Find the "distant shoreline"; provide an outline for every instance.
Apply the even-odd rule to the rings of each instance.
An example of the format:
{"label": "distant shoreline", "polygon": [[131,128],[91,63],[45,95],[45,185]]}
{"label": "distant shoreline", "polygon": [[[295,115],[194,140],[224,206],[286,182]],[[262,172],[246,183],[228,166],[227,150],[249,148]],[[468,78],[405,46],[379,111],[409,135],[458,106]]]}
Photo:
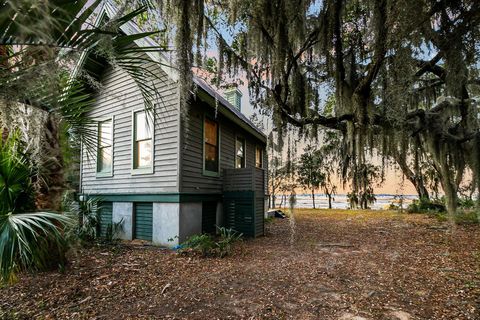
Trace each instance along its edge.
{"label": "distant shoreline", "polygon": [[[376,194],[375,196],[377,201],[371,205],[371,209],[378,210],[387,209],[393,203],[398,206],[403,197],[403,208],[406,208],[414,200],[418,199],[418,195],[412,195]],[[311,195],[305,194],[296,194],[296,202],[293,208],[304,208],[308,209],[313,207]],[[338,194],[332,198],[332,209],[349,209],[348,199],[346,194]],[[321,209],[328,208],[328,197],[324,194],[315,194],[315,207]],[[287,203],[285,204],[281,202],[282,195],[277,196],[275,205],[278,207],[289,207],[288,198],[289,200],[289,195],[287,195]]]}

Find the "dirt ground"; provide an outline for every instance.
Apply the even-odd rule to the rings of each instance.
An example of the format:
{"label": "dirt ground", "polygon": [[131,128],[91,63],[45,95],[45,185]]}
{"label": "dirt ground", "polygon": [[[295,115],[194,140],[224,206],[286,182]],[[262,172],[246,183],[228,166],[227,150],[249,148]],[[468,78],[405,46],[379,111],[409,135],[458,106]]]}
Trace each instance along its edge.
{"label": "dirt ground", "polygon": [[146,246],[100,247],[80,250],[72,254],[70,266],[62,273],[52,272],[21,276],[18,284],[0,289],[0,319],[289,319],[401,319],[480,319],[480,228],[460,225],[454,233],[447,232],[437,220],[420,215],[410,215],[384,211],[356,211],[296,210],[295,219],[276,220],[267,224],[265,237],[245,241],[236,247],[234,256],[224,258],[194,258],[181,256],[169,250]]}

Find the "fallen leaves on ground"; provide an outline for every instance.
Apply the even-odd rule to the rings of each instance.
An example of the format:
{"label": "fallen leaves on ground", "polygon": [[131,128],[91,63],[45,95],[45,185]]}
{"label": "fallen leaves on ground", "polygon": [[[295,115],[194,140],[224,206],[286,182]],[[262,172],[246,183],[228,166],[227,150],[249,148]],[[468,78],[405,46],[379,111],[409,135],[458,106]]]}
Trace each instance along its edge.
{"label": "fallen leaves on ground", "polygon": [[32,319],[289,319],[480,319],[480,229],[473,226],[460,226],[452,234],[437,221],[421,215],[411,215],[385,211],[296,210],[293,220],[276,220],[267,224],[265,237],[245,241],[236,246],[234,255],[226,258],[198,258],[178,255],[169,250],[148,246],[127,244],[117,247],[97,247],[79,250],[71,255],[71,265],[63,272],[48,272],[21,276],[18,284],[0,289],[0,318]]}

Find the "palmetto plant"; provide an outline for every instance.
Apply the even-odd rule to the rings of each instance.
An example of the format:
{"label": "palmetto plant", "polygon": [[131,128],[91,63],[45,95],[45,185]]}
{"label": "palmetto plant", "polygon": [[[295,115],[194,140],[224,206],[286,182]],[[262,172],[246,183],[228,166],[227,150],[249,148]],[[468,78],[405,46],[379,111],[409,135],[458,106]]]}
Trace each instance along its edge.
{"label": "palmetto plant", "polygon": [[72,220],[68,217],[61,214],[46,212],[22,213],[10,213],[0,215],[0,279],[4,282],[12,282],[16,279],[15,275],[18,270],[41,270],[50,267],[55,267],[59,265],[63,265],[65,261],[64,254],[67,244],[64,235],[64,230],[67,225],[71,224]]}
{"label": "palmetto plant", "polygon": [[5,214],[13,212],[32,209],[33,205],[32,188],[30,179],[33,173],[30,165],[26,156],[21,153],[21,142],[19,138],[18,132],[15,131],[10,133],[10,137],[0,142],[0,214]]}
{"label": "palmetto plant", "polygon": [[[38,158],[32,158],[33,165],[15,149],[3,154],[0,166],[0,197],[1,201],[0,216],[0,276],[3,281],[13,280],[16,271],[24,269],[42,269],[54,263],[64,263],[63,253],[65,248],[65,229],[73,221],[64,215],[45,210],[60,211],[62,194],[65,190],[63,160],[60,139],[63,130],[67,132],[71,142],[82,142],[83,147],[93,149],[96,144],[94,123],[88,116],[94,102],[93,97],[96,84],[82,72],[81,67],[72,72],[80,57],[93,56],[114,67],[123,69],[133,78],[141,90],[147,107],[152,106],[157,93],[149,80],[158,77],[146,68],[146,64],[157,63],[149,58],[146,53],[163,48],[138,46],[134,42],[156,32],[127,35],[121,32],[121,26],[148,10],[145,6],[133,9],[120,8],[114,17],[105,17],[94,24],[92,17],[101,13],[100,7],[106,1],[76,0],[72,1],[58,0],[7,0],[0,3],[0,128],[7,126],[9,132],[19,109],[38,110],[41,125]],[[31,197],[32,177],[36,173],[35,182],[46,180],[42,187],[36,189],[36,206],[41,212],[30,213],[19,204],[27,203],[21,199]],[[40,171],[43,177],[37,177]]]}
{"label": "palmetto plant", "polygon": [[28,162],[28,157],[22,152],[21,143],[18,137],[18,132],[12,131],[8,138],[0,142],[0,281],[5,282],[10,282],[14,280],[16,271],[24,269],[42,269],[55,264],[61,264],[65,261],[63,255],[66,244],[63,234],[66,227],[71,223],[71,219],[62,214],[45,212],[21,213],[33,208],[33,191],[31,187],[32,170]]}

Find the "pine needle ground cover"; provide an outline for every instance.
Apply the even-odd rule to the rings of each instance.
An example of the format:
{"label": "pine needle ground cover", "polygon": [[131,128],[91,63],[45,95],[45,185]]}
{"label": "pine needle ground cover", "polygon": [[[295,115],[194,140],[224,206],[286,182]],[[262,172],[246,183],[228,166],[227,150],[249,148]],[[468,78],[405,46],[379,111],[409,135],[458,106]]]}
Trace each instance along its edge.
{"label": "pine needle ground cover", "polygon": [[[193,258],[155,247],[133,245],[112,247],[102,247],[76,252],[70,259],[71,263],[63,273],[55,272],[20,275],[20,280],[13,286],[0,289],[0,318],[79,319],[156,319],[161,318],[184,319],[462,319],[480,319],[480,234],[478,226],[458,226],[453,235],[447,231],[444,223],[424,215],[400,214],[390,211],[351,211],[297,210],[294,225],[286,219],[267,222],[266,237],[241,242],[235,249],[233,255],[225,258]],[[296,233],[291,238],[292,224]]]}

